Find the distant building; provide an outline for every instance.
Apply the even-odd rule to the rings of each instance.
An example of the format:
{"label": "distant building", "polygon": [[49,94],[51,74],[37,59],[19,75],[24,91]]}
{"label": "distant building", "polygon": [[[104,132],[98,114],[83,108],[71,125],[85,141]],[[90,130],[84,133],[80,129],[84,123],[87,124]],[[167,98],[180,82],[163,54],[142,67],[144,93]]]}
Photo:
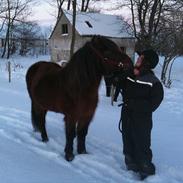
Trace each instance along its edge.
{"label": "distant building", "polygon": [[[21,55],[26,55],[27,52],[29,52],[29,54],[34,55],[44,54],[48,54],[49,51],[48,46],[48,39],[42,38],[30,38],[32,39],[26,38],[13,38],[9,41],[11,41],[12,47],[10,51],[10,53],[13,53],[17,51],[18,49],[18,53]],[[5,44],[5,37],[0,37],[0,51],[4,48]],[[15,50],[12,50],[13,49]]]}
{"label": "distant building", "polygon": [[[130,33],[127,29],[127,24],[121,19],[117,16],[113,15],[109,15],[97,13],[77,12],[76,19],[76,35],[75,46],[74,51],[78,50],[81,47],[89,40],[90,40],[93,35],[99,35],[107,37],[116,42],[119,47],[125,52],[134,60],[135,46],[135,38],[131,30]],[[49,40],[49,44],[51,53],[51,60],[56,62],[62,60],[67,60],[69,59],[72,30],[72,11],[64,11],[63,14],[57,22],[52,32]]]}

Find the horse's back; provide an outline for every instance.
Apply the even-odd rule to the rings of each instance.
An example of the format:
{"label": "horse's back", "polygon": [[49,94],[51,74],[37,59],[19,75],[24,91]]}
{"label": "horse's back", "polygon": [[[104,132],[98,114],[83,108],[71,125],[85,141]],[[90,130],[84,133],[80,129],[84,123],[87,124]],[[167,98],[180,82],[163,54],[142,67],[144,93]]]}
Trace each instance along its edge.
{"label": "horse's back", "polygon": [[36,85],[40,80],[41,79],[47,74],[50,73],[54,73],[60,71],[62,68],[58,64],[50,62],[42,61],[40,61],[30,66],[26,74],[26,78],[27,88],[30,95],[31,95],[31,91]]}

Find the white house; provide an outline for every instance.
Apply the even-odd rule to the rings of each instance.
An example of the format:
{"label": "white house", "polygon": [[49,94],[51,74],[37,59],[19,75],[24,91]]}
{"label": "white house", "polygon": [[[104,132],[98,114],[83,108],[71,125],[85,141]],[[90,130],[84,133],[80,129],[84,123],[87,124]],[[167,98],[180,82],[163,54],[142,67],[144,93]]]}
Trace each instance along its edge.
{"label": "white house", "polygon": [[[135,42],[135,38],[131,30],[130,32],[127,25],[119,16],[96,13],[81,12],[77,12],[76,19],[76,30],[75,51],[86,43],[86,41],[90,40],[93,35],[100,35],[109,38],[118,44],[119,47],[123,50],[133,59],[134,59]],[[69,58],[71,40],[72,24],[72,11],[64,11],[62,15],[56,24],[54,28],[50,37],[49,42],[51,54],[51,60],[53,61],[68,60]]]}

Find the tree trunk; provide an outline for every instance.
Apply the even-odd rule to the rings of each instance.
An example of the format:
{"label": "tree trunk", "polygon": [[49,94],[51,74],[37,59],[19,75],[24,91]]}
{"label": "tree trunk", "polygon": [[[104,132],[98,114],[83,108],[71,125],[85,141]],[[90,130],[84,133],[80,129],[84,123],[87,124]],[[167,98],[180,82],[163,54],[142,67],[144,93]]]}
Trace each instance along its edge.
{"label": "tree trunk", "polygon": [[[171,64],[169,70],[167,79],[165,87],[166,85],[169,89],[170,88],[172,83],[171,76],[172,69],[174,61],[175,61],[176,57],[173,59],[172,58]],[[170,62],[169,61],[169,63],[170,63]]]}
{"label": "tree trunk", "polygon": [[168,66],[170,62],[172,59],[172,58],[167,57],[166,56],[164,61],[162,70],[161,75],[161,82],[162,80],[163,84],[166,84],[166,76],[168,68]]}
{"label": "tree trunk", "polygon": [[58,10],[57,15],[57,22],[59,20],[63,13],[62,6],[65,0],[57,0],[57,6]]}
{"label": "tree trunk", "polygon": [[70,10],[71,0],[68,0],[67,9],[68,10]]}
{"label": "tree trunk", "polygon": [[88,9],[90,0],[87,0],[84,10],[86,12]]}
{"label": "tree trunk", "polygon": [[7,51],[7,55],[6,58],[9,59],[10,51],[10,36],[11,22],[11,11],[10,2],[11,1],[7,0],[7,2],[8,8],[7,6],[8,14],[8,21],[6,35],[5,41],[4,48],[2,55],[2,57],[3,59]]}
{"label": "tree trunk", "polygon": [[74,52],[75,38],[75,31],[76,17],[76,1],[78,0],[73,0],[72,5],[73,3],[73,12],[72,27],[72,36],[70,50],[70,58],[71,58]]}
{"label": "tree trunk", "polygon": [[4,58],[7,48],[7,39],[9,31],[7,29],[6,36],[4,43],[3,52],[1,57]]}
{"label": "tree trunk", "polygon": [[84,11],[85,7],[85,0],[82,0],[81,9],[82,13]]}

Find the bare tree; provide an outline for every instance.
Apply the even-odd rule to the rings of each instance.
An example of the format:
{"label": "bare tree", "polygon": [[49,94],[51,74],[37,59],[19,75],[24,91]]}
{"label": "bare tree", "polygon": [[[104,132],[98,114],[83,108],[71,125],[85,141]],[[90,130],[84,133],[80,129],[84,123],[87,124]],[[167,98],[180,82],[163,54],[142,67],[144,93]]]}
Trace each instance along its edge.
{"label": "bare tree", "polygon": [[52,1],[47,0],[47,3],[52,7],[54,7],[52,8],[56,10],[56,15],[57,16],[55,16],[55,14],[52,14],[55,18],[56,17],[56,19],[58,21],[62,15],[63,13],[63,6],[67,7],[67,10],[70,10],[71,6],[71,0],[50,0]]}
{"label": "bare tree", "polygon": [[57,14],[57,19],[58,21],[61,16],[62,14],[62,9],[63,3],[66,1],[64,0],[56,0],[57,8],[58,9]]}
{"label": "bare tree", "polygon": [[25,21],[23,22],[19,22],[14,25],[13,40],[17,40],[16,43],[18,42],[20,44],[15,46],[18,46],[19,52],[19,53],[21,56],[25,56],[29,50],[33,49],[37,47],[36,42],[36,41],[40,40],[41,36],[41,29],[38,24],[34,22]]}
{"label": "bare tree", "polygon": [[81,10],[82,12],[86,12],[87,11],[89,6],[90,0],[82,0],[81,5]]}
{"label": "bare tree", "polygon": [[137,50],[142,50],[147,48],[152,47],[156,49],[158,48],[158,45],[156,45],[156,39],[158,35],[161,31],[160,25],[161,21],[160,22],[162,16],[167,17],[170,11],[170,7],[173,7],[174,9],[178,9],[181,7],[179,6],[182,1],[183,0],[125,0],[120,4],[121,8],[123,6],[129,7],[131,14],[131,21],[133,28],[135,37],[137,38]]}
{"label": "bare tree", "polygon": [[4,0],[0,0],[0,5],[1,3],[0,10],[0,24],[1,22],[0,29],[0,33],[2,31],[4,26],[6,18],[5,20],[5,18],[4,13],[7,12],[7,6],[6,8]]}
{"label": "bare tree", "polygon": [[[181,45],[180,41],[182,37],[180,33],[182,29],[182,19],[183,13],[182,15],[183,0],[125,0],[124,4],[130,8],[132,20],[132,25],[134,32],[135,36],[137,39],[136,50],[139,51],[149,48],[152,48],[156,50],[160,53],[164,55],[165,59],[163,63],[161,79],[166,86],[167,81],[168,82],[166,78],[170,78],[171,68],[169,71],[169,64],[174,62],[174,60],[179,54],[180,56]],[[169,77],[165,77],[167,73],[169,73]],[[178,15],[179,13],[180,11],[181,15]]]}
{"label": "bare tree", "polygon": [[[69,10],[73,9],[73,8],[72,4],[73,0],[50,0],[52,1],[47,0],[47,1],[50,5],[51,6],[55,9],[56,9],[56,18],[58,22],[59,18],[62,16],[63,10],[63,6],[65,10],[66,9]],[[88,10],[89,6],[89,4],[91,0],[79,0],[76,5],[78,10],[84,12],[86,12]]]}
{"label": "bare tree", "polygon": [[134,31],[135,36],[137,39],[137,50],[142,50],[153,46],[159,31],[158,27],[160,22],[160,18],[162,14],[163,7],[165,3],[165,0],[153,0],[155,1],[149,0],[130,0],[128,1],[131,12],[132,18],[132,23]]}
{"label": "bare tree", "polygon": [[9,58],[10,54],[11,44],[12,37],[11,37],[13,30],[14,22],[18,21],[22,21],[22,19],[30,13],[29,4],[30,4],[35,0],[17,0],[13,1],[9,0],[6,0],[5,7],[6,5],[7,11],[4,17],[5,17],[7,30],[6,31],[5,43],[4,48],[2,55],[3,58],[7,53],[6,57]]}
{"label": "bare tree", "polygon": [[162,17],[161,19],[161,23],[160,28],[161,26],[161,32],[158,37],[158,39],[157,41],[159,46],[159,50],[161,53],[165,58],[163,64],[161,75],[161,79],[165,86],[170,87],[171,83],[172,83],[171,78],[171,74],[172,68],[175,58],[181,55],[183,55],[183,48],[182,44],[183,40],[183,21],[182,19],[183,15],[183,11],[178,11],[176,8],[176,10],[169,12],[169,18],[165,17],[166,18]]}

